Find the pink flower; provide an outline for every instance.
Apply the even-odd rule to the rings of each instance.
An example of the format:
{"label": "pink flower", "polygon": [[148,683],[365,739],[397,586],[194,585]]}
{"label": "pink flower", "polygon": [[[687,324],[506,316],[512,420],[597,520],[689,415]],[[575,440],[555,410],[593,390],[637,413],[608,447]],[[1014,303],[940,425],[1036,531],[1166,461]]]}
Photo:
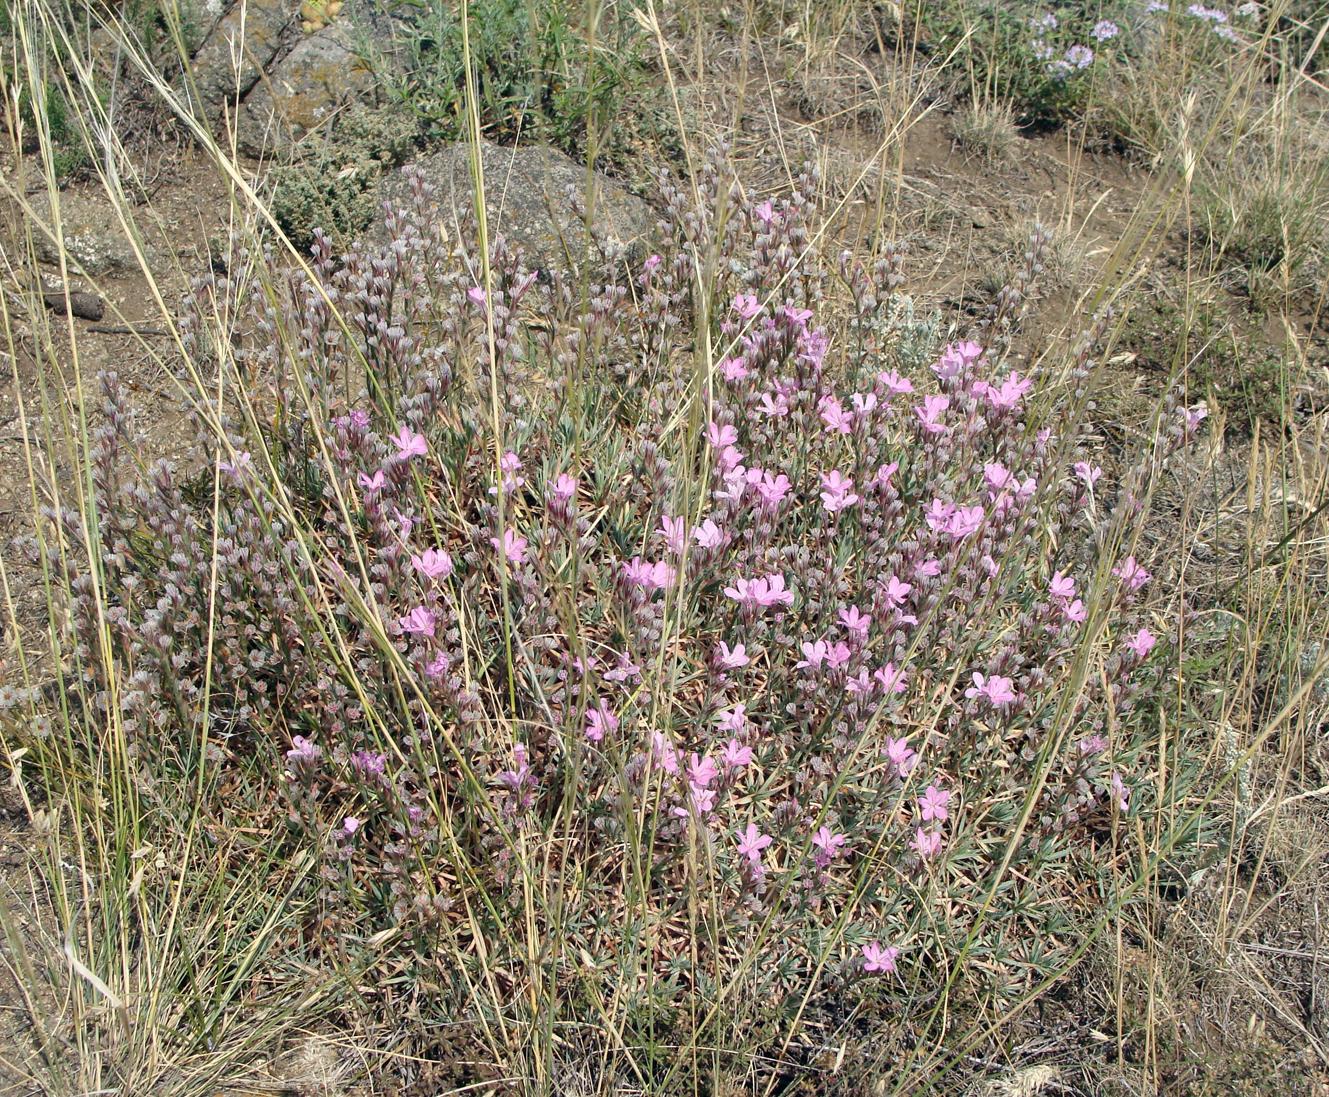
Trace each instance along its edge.
{"label": "pink flower", "polygon": [[994,462],[984,464],[984,476],[990,499],[995,501],[1002,492],[1011,488],[1014,484],[1015,479],[1012,473],[1002,464]]}
{"label": "pink flower", "polygon": [[753,211],[754,217],[768,227],[776,216],[771,202],[768,200],[757,205]]}
{"label": "pink flower", "polygon": [[746,609],[767,608],[778,604],[791,605],[793,600],[793,592],[786,589],[783,574],[774,573],[761,578],[736,580],[735,585],[724,589],[726,596],[738,602]]}
{"label": "pink flower", "polygon": [[945,433],[950,429],[938,420],[950,406],[950,401],[948,397],[943,395],[929,395],[924,397],[923,404],[915,407],[914,411],[924,432],[933,435]]}
{"label": "pink flower", "polygon": [[853,492],[853,481],[836,470],[821,476],[822,489],[821,498],[824,506],[829,513],[836,513],[849,507],[858,502],[860,497]]}
{"label": "pink flower", "polygon": [[503,477],[504,489],[510,491],[524,482],[517,474],[523,466],[518,454],[513,451],[507,451],[500,457],[499,466]]}
{"label": "pink flower", "polygon": [[898,775],[902,778],[907,777],[917,763],[917,754],[909,745],[906,738],[894,738],[888,737],[884,750],[886,757],[895,768]]}
{"label": "pink flower", "polygon": [[672,814],[681,818],[687,818],[691,815],[700,818],[708,815],[714,810],[715,795],[714,791],[693,786],[689,786],[686,805],[672,809]]}
{"label": "pink flower", "polygon": [[398,626],[400,631],[405,634],[424,635],[431,637],[435,636],[435,615],[423,606],[417,606],[410,613],[398,619]]}
{"label": "pink flower", "polygon": [[982,353],[979,347],[978,353],[971,355],[967,352],[978,346],[976,343],[968,342],[960,344],[951,344],[945,347],[939,359],[932,367],[934,373],[941,381],[954,380],[963,375]]}
{"label": "pink flower", "polygon": [[846,692],[856,695],[866,695],[872,693],[874,688],[873,683],[866,669],[860,669],[857,675],[847,678],[845,685]]}
{"label": "pink flower", "polygon": [[820,417],[830,432],[846,435],[852,433],[853,421],[853,415],[846,412],[837,398],[831,395],[826,395],[822,400],[820,406]]}
{"label": "pink flower", "polygon": [[296,735],[292,737],[292,749],[285,752],[285,757],[294,765],[314,765],[322,756],[321,748],[316,744],[302,736]]}
{"label": "pink flower", "polygon": [[946,531],[956,540],[960,540],[976,532],[982,525],[984,518],[983,506],[975,505],[968,507],[957,507],[947,522]]}
{"label": "pink flower", "polygon": [[745,644],[739,643],[731,649],[727,643],[720,641],[716,650],[716,661],[724,669],[738,669],[748,665],[750,661],[745,649]]}
{"label": "pink flower", "polygon": [[717,717],[717,724],[722,732],[740,733],[747,727],[746,706],[742,703],[736,703],[732,709],[721,711]]}
{"label": "pink flower", "polygon": [[875,974],[889,974],[895,971],[899,953],[899,949],[895,947],[882,947],[878,942],[874,941],[862,947],[861,952],[864,962],[864,972]]}
{"label": "pink flower", "polygon": [[381,491],[386,484],[384,473],[380,468],[370,477],[363,474],[358,475],[358,483],[366,496],[374,495]]}
{"label": "pink flower", "polygon": [[1146,628],[1142,628],[1126,639],[1126,645],[1135,655],[1140,660],[1144,660],[1156,644],[1156,637]]}
{"label": "pink flower", "polygon": [[898,609],[904,606],[913,588],[911,584],[902,582],[897,576],[891,575],[887,582],[883,597],[887,604],[892,608]]}
{"label": "pink flower", "polygon": [[1129,556],[1112,570],[1114,575],[1120,578],[1127,591],[1133,593],[1139,590],[1150,579],[1150,574],[1141,566],[1137,562],[1134,556]]}
{"label": "pink flower", "polygon": [[519,536],[511,529],[504,529],[501,542],[498,538],[491,538],[490,543],[500,554],[502,558],[516,565],[521,565],[526,562],[526,554],[528,547],[528,540]]}
{"label": "pink flower", "polygon": [[604,678],[609,681],[621,683],[631,680],[635,681],[640,679],[640,667],[631,661],[629,656],[625,653],[620,655],[614,667],[604,672]]}
{"label": "pink flower", "polygon": [[467,290],[467,296],[470,301],[478,307],[485,308],[487,301],[487,296],[485,290],[479,286],[473,286]]}
{"label": "pink flower", "polygon": [[983,674],[975,672],[972,677],[974,685],[965,690],[965,696],[969,698],[984,697],[992,707],[999,709],[1006,707],[1013,703],[1017,696],[1013,688],[1013,682],[1011,678],[995,675],[985,679]]}
{"label": "pink flower", "polygon": [[353,754],[351,760],[352,767],[360,774],[373,777],[384,774],[386,766],[386,755],[378,753],[361,750]]}
{"label": "pink flower", "polygon": [[788,415],[789,411],[788,399],[785,394],[777,392],[773,397],[771,393],[763,393],[760,400],[759,409],[762,414],[770,417],[779,418]]}
{"label": "pink flower", "polygon": [[735,445],[738,439],[737,428],[731,424],[720,425],[712,421],[707,425],[706,434],[707,440],[712,447],[722,451],[728,447]]}
{"label": "pink flower", "polygon": [[930,529],[936,532],[942,532],[949,531],[951,521],[956,511],[955,504],[934,497],[923,514]]}
{"label": "pink flower", "polygon": [[1101,467],[1091,465],[1085,461],[1078,461],[1072,466],[1077,477],[1084,483],[1086,487],[1092,490],[1101,476],[1103,471]]}
{"label": "pink flower", "polygon": [[654,760],[666,773],[672,776],[678,774],[680,769],[679,760],[679,753],[665,734],[655,730],[652,734],[652,744],[651,753]]}
{"label": "pink flower", "polygon": [[781,308],[780,313],[791,325],[798,329],[805,329],[813,314],[811,309],[800,308],[786,305]]}
{"label": "pink flower", "polygon": [[335,420],[334,425],[342,429],[362,431],[367,430],[370,420],[367,412],[362,409],[354,409],[350,413]]}
{"label": "pink flower", "polygon": [[745,320],[750,320],[762,311],[762,306],[755,296],[748,294],[740,294],[735,296],[732,303],[734,310]]}
{"label": "pink flower", "polygon": [[838,613],[838,619],[845,629],[855,636],[861,641],[866,638],[871,626],[872,617],[863,613],[855,606],[851,606],[846,609],[841,609]]}
{"label": "pink flower", "polygon": [[503,771],[498,776],[500,782],[514,791],[519,791],[525,786],[534,782],[528,762],[527,748],[523,744],[519,743],[514,746],[513,751],[514,764],[513,768]]}
{"label": "pink flower", "polygon": [[431,579],[445,579],[452,574],[454,565],[451,556],[445,551],[429,548],[422,554],[412,554],[411,559],[411,565],[420,573]]}
{"label": "pink flower", "polygon": [[921,579],[935,578],[940,575],[942,569],[940,561],[935,559],[928,559],[920,562],[915,568],[914,573],[915,577]]}
{"label": "pink flower", "polygon": [[403,541],[409,537],[414,527],[416,520],[412,515],[406,514],[394,507],[394,516],[400,528],[400,534]]}
{"label": "pink flower", "polygon": [[1124,814],[1129,810],[1130,789],[1125,784],[1119,772],[1114,771],[1111,776],[1110,787],[1113,801],[1120,812]]}
{"label": "pink flower", "polygon": [[766,590],[758,597],[763,608],[767,608],[777,605],[791,605],[794,598],[792,590],[786,589],[784,576],[780,573],[773,573],[766,576],[764,580],[756,580],[766,584]]}
{"label": "pink flower", "polygon": [[893,693],[897,694],[905,691],[907,687],[905,679],[906,675],[903,669],[897,670],[892,662],[887,662],[884,666],[874,671],[873,676],[885,694],[889,695]]}
{"label": "pink flower", "polygon": [[718,464],[721,472],[727,474],[737,470],[745,472],[742,463],[744,459],[743,453],[731,444],[721,448],[718,459]]}
{"label": "pink flower", "polygon": [[667,548],[677,555],[682,555],[685,549],[688,532],[685,519],[681,517],[671,517],[666,515],[661,518],[659,531],[664,537]]}
{"label": "pink flower", "polygon": [[826,658],[828,651],[828,646],[825,640],[818,640],[814,643],[805,641],[800,645],[804,658],[795,664],[796,669],[806,669],[819,670]]}
{"label": "pink flower", "polygon": [[576,495],[578,488],[578,482],[576,478],[566,473],[562,473],[557,477],[552,486],[552,498],[559,503],[566,505]]}
{"label": "pink flower", "polygon": [[903,377],[895,370],[878,373],[877,379],[887,390],[889,394],[908,394],[914,391],[911,381]]}
{"label": "pink flower", "polygon": [[879,467],[869,486],[880,490],[884,490],[890,487],[893,476],[898,470],[898,462],[892,462]]}
{"label": "pink flower", "polygon": [[833,832],[830,827],[822,825],[812,838],[812,845],[818,849],[826,862],[832,860],[846,844],[848,838],[845,834]]}
{"label": "pink flower", "polygon": [[864,420],[878,407],[878,399],[875,393],[869,393],[863,394],[855,393],[850,396],[856,416]]}
{"label": "pink flower", "polygon": [[1056,601],[1065,601],[1074,597],[1076,584],[1074,579],[1065,575],[1061,572],[1055,572],[1049,586],[1049,597]]}
{"label": "pink flower", "polygon": [[358,831],[362,825],[361,821],[357,817],[349,815],[344,818],[341,829],[346,836],[354,835]]}
{"label": "pink flower", "polygon": [[748,484],[746,471],[741,465],[736,468],[723,473],[724,489],[716,492],[716,497],[725,500],[735,503],[741,502],[747,490]]}
{"label": "pink flower", "polygon": [[723,748],[721,759],[726,768],[736,770],[744,768],[752,763],[754,759],[754,753],[750,747],[739,743],[738,739],[730,739]]}
{"label": "pink flower", "polygon": [[1202,421],[1208,417],[1208,410],[1203,404],[1199,404],[1182,410],[1183,431],[1187,436],[1194,433]]}
{"label": "pink flower", "polygon": [[852,656],[852,652],[848,645],[843,642],[837,642],[831,645],[826,655],[826,666],[832,670],[838,670],[849,662]]}
{"label": "pink flower", "polygon": [[705,519],[698,528],[693,529],[693,537],[702,549],[717,549],[724,543],[725,535],[712,519]]}
{"label": "pink flower", "polygon": [[985,389],[985,395],[988,403],[994,410],[1003,411],[1014,410],[1018,408],[1023,398],[1032,386],[1032,379],[1021,377],[1018,372],[1013,371],[998,388],[988,384]]}
{"label": "pink flower", "polygon": [[816,331],[800,331],[798,348],[799,352],[799,362],[807,364],[815,370],[819,370],[831,345],[831,337],[818,327]]}
{"label": "pink flower", "polygon": [[725,357],[718,364],[718,368],[723,378],[727,383],[734,384],[747,378],[751,373],[742,357]]}
{"label": "pink flower", "polygon": [[426,676],[433,680],[438,680],[443,678],[450,668],[450,660],[445,652],[440,651],[431,662],[426,665],[425,670]]}
{"label": "pink flower", "polygon": [[423,436],[413,432],[406,426],[402,426],[397,435],[391,436],[389,440],[397,447],[397,458],[404,461],[416,456],[425,456],[428,452],[427,443]]}
{"label": "pink flower", "polygon": [[984,352],[983,347],[977,342],[973,340],[965,340],[957,344],[953,344],[947,348],[959,356],[968,364],[973,364],[981,358]]}
{"label": "pink flower", "polygon": [[629,583],[648,591],[662,590],[672,585],[677,575],[676,569],[664,561],[648,562],[639,557],[635,557],[621,567],[623,576]]}
{"label": "pink flower", "polygon": [[756,489],[765,507],[772,510],[781,503],[791,489],[791,485],[786,475],[782,473],[773,475],[768,471],[764,471],[760,482],[756,485]]}
{"label": "pink flower", "polygon": [[704,789],[709,787],[711,783],[718,775],[718,770],[712,758],[693,752],[687,773],[689,784],[697,788]]}
{"label": "pink flower", "polygon": [[915,830],[911,845],[919,857],[923,860],[928,860],[934,857],[940,852],[942,844],[942,837],[939,831],[926,831],[920,827]]}
{"label": "pink flower", "polygon": [[235,481],[241,481],[252,467],[252,457],[248,450],[237,453],[234,463],[223,460],[218,462],[219,470]]}
{"label": "pink flower", "polygon": [[738,839],[738,851],[740,855],[747,858],[754,865],[759,863],[762,851],[771,845],[773,840],[770,836],[761,833],[755,824],[750,822],[747,826],[745,831],[736,832]]}
{"label": "pink flower", "polygon": [[1087,610],[1082,600],[1077,598],[1062,605],[1062,612],[1067,621],[1071,623],[1083,623],[1087,618]]}
{"label": "pink flower", "polygon": [[592,742],[600,742],[604,737],[606,733],[612,733],[618,730],[620,722],[617,716],[610,708],[603,698],[598,698],[596,707],[587,711],[586,716],[585,737]]}
{"label": "pink flower", "polygon": [[924,822],[932,821],[943,822],[949,817],[948,805],[951,798],[951,793],[934,785],[929,785],[922,796],[917,801],[921,817]]}

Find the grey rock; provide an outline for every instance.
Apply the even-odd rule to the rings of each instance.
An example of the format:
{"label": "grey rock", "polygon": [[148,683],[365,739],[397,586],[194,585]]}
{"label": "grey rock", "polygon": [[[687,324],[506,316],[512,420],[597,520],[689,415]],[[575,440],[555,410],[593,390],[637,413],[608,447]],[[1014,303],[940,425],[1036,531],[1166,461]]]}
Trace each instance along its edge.
{"label": "grey rock", "polygon": [[[177,18],[185,50],[192,57],[212,33],[233,4],[233,0],[165,0],[161,4],[163,12],[169,18],[172,13]],[[168,5],[175,10],[168,12]]]}
{"label": "grey rock", "polygon": [[[61,193],[59,206],[65,251],[69,265],[90,276],[139,270],[139,262],[119,220],[108,203],[95,197],[88,197],[71,190]],[[39,229],[34,229],[35,249],[39,260],[45,264],[58,265],[60,257],[56,243]],[[33,198],[33,211],[43,224],[52,225],[48,201],[43,195]],[[145,257],[152,258],[156,251],[148,244]]]}
{"label": "grey rock", "polygon": [[289,52],[272,66],[271,71],[262,76],[241,104],[237,117],[237,144],[241,152],[254,156],[284,152],[290,144],[329,126],[341,106],[351,100],[372,95],[376,77],[371,65],[356,52],[353,31],[341,20],[314,33],[303,35]]}
{"label": "grey rock", "polygon": [[[240,0],[222,15],[194,56],[191,65],[192,78],[205,119],[213,126],[221,118],[225,104],[245,95],[277,57],[293,43],[299,31],[298,0]],[[235,58],[239,55],[238,69]]]}
{"label": "grey rock", "polygon": [[[485,183],[487,224],[491,238],[499,233],[525,253],[527,264],[544,269],[570,269],[578,266],[581,259],[597,252],[587,239],[585,226],[568,194],[569,187],[584,197],[588,180],[586,168],[557,150],[546,146],[503,147],[482,141],[481,158]],[[655,222],[649,205],[600,173],[593,173],[595,222],[607,241],[640,251],[648,239]],[[439,215],[446,228],[456,224],[464,212],[474,208],[469,146],[458,143],[414,162],[438,191]],[[379,197],[396,205],[409,205],[409,188],[399,172],[382,182]]]}

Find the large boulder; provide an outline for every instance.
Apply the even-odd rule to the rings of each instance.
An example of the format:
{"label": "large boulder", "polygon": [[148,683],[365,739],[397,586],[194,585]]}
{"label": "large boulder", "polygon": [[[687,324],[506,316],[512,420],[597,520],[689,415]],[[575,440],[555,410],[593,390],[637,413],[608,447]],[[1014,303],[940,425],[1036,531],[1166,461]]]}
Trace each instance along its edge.
{"label": "large boulder", "polygon": [[291,144],[329,126],[340,108],[348,103],[372,96],[376,78],[371,66],[356,50],[353,32],[345,22],[336,22],[312,33],[305,33],[285,56],[277,60],[243,100],[237,115],[236,134],[239,151],[255,156],[284,150]]}
{"label": "large boulder", "polygon": [[243,98],[278,57],[292,46],[301,32],[298,0],[236,0],[212,26],[192,59],[191,76],[203,117],[213,126],[222,118],[225,106]]}
{"label": "large boulder", "polygon": [[[572,269],[589,253],[585,224],[570,190],[584,202],[588,183],[587,169],[556,149],[538,145],[510,148],[482,142],[480,147],[486,197],[486,219],[491,237],[499,233],[525,253],[528,264],[544,269]],[[589,179],[594,189],[594,224],[607,241],[640,252],[649,238],[655,221],[647,203],[600,173],[591,173]],[[446,225],[458,223],[464,212],[474,208],[469,144],[455,144],[413,162],[438,192],[439,216]],[[396,205],[409,204],[409,184],[399,172],[384,179],[379,197]]]}
{"label": "large boulder", "polygon": [[234,126],[239,150],[248,155],[283,158],[306,136],[335,127],[333,120],[345,105],[373,100],[377,82],[397,68],[398,19],[376,0],[167,0],[178,7],[180,23],[188,43],[197,40],[190,65],[190,83],[200,118],[222,137],[224,121]]}

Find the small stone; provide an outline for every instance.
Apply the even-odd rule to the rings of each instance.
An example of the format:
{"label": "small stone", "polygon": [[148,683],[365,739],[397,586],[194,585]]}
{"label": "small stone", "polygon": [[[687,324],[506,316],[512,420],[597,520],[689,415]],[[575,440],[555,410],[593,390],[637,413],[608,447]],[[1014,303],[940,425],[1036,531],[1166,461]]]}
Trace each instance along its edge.
{"label": "small stone", "polygon": [[77,318],[93,321],[100,321],[104,316],[105,312],[103,300],[95,294],[78,291],[71,292],[57,291],[47,291],[42,294],[46,307],[59,316],[70,314]]}
{"label": "small stone", "polygon": [[[61,227],[66,261],[84,274],[95,277],[103,274],[139,270],[138,259],[113,208],[98,195],[88,196],[70,190],[59,194],[59,222]],[[37,227],[34,234],[37,257],[43,263],[58,267],[61,258],[59,247]],[[34,198],[33,206],[35,214],[42,224],[52,225],[54,220],[45,194]],[[153,249],[148,242],[149,260],[153,258]]]}

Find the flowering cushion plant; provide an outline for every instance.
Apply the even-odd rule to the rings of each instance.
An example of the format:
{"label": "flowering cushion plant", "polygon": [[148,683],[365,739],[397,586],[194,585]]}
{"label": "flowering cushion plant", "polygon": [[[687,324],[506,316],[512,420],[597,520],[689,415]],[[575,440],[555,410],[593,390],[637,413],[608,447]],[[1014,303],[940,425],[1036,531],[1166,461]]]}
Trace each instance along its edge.
{"label": "flowering cushion plant", "polygon": [[[874,265],[820,254],[815,174],[806,172],[791,195],[745,206],[721,155],[707,162],[696,197],[662,180],[661,252],[642,261],[602,240],[603,279],[536,278],[499,239],[488,252],[437,230],[424,180],[413,178],[414,208],[387,211],[387,240],[339,255],[319,236],[308,271],[284,274],[269,257],[248,256],[251,273],[200,279],[185,306],[187,347],[200,373],[232,378],[241,397],[199,402],[199,463],[128,473],[131,422],[115,377],[104,377],[107,422],[90,457],[101,520],[95,567],[74,574],[69,617],[75,678],[87,707],[123,724],[154,790],[204,743],[212,765],[279,786],[284,843],[318,857],[321,919],[306,946],[336,954],[338,938],[389,931],[402,963],[430,972],[443,1015],[483,1036],[495,1013],[528,1010],[583,1019],[607,1008],[634,1043],[711,1025],[713,1038],[789,1046],[809,1018],[836,1025],[863,1009],[939,1026],[941,993],[952,1009],[1010,1000],[1064,971],[1100,909],[1093,884],[1104,864],[1122,858],[1120,824],[1160,791],[1146,701],[1176,624],[1132,542],[1159,468],[1201,429],[1202,411],[1166,404],[1140,461],[1122,466],[1090,445],[1091,377],[1104,316],[1072,347],[1017,354],[1047,237],[1037,232],[1018,272],[978,323],[945,339],[902,292],[903,250],[888,248]],[[203,315],[231,317],[223,337],[209,337]]]}

